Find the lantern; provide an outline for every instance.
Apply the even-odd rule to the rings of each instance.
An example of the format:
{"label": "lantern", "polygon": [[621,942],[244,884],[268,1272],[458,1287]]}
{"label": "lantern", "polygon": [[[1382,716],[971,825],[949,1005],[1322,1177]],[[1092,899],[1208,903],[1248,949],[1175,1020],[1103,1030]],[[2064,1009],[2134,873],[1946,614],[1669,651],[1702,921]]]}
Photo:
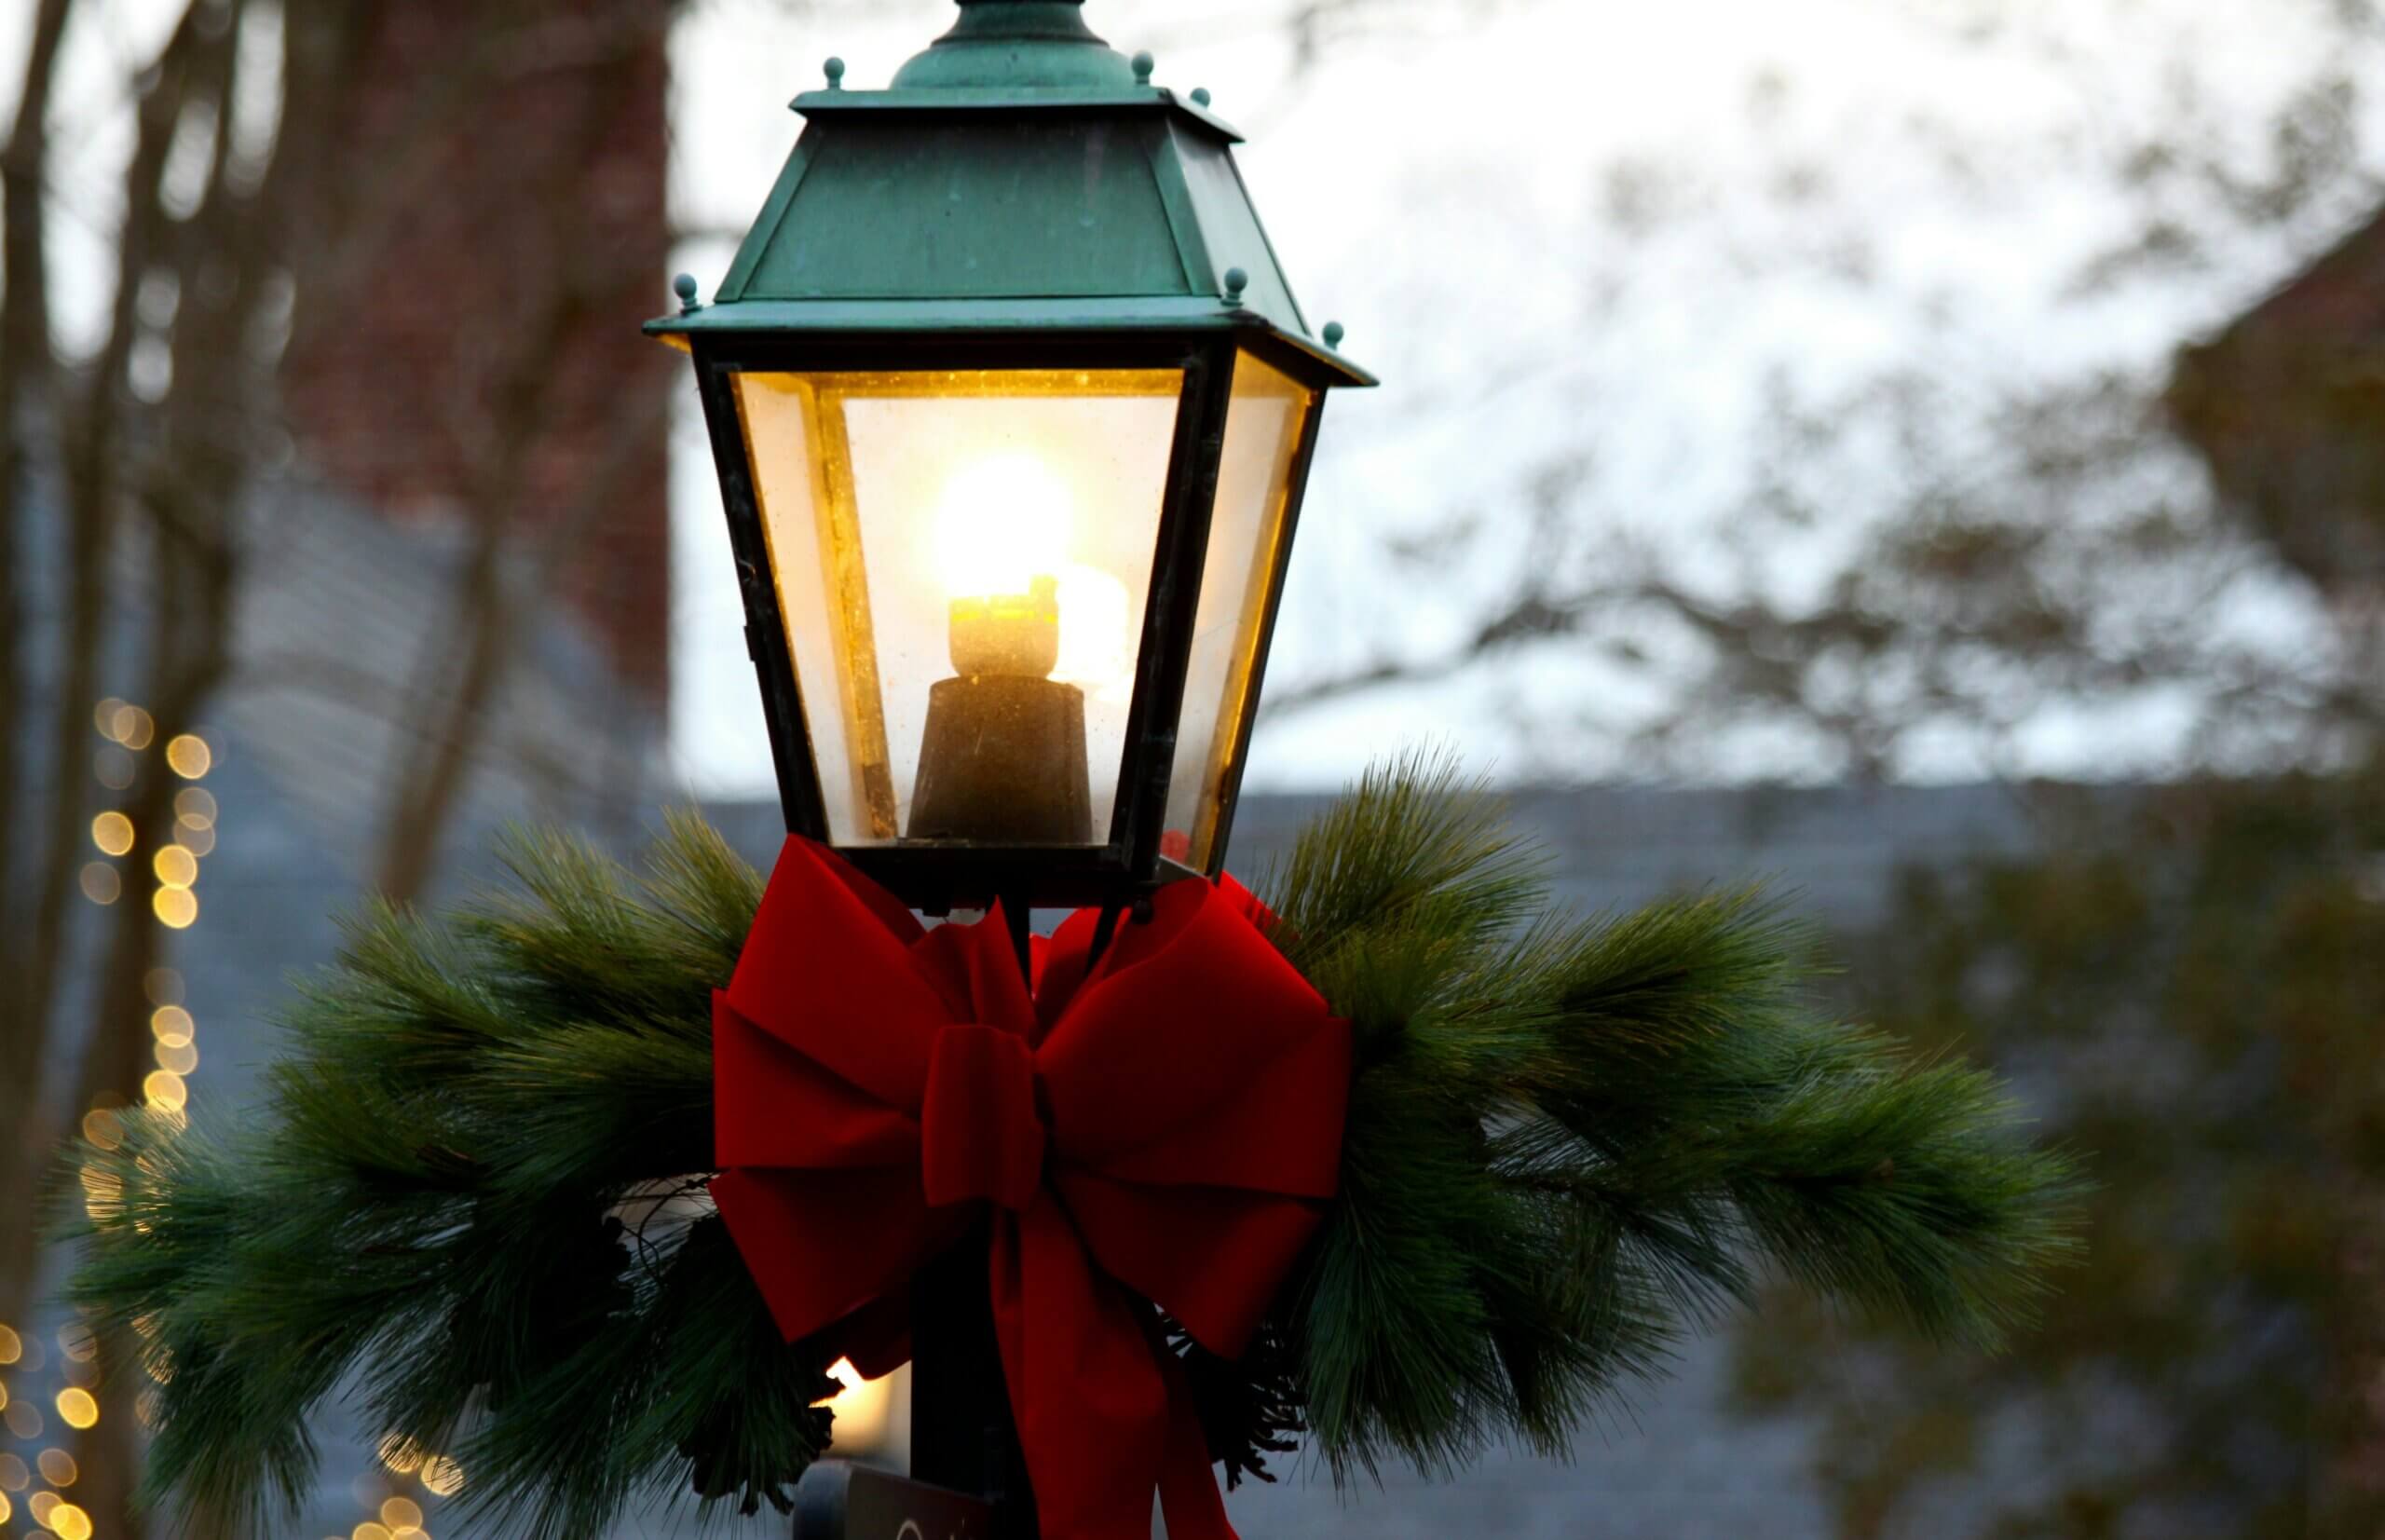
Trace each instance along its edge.
{"label": "lantern", "polygon": [[691,353],[716,456],[788,828],[828,843],[915,906],[1127,904],[1160,882],[1220,867],[1326,390],[1374,382],[1338,356],[1339,327],[1311,336],[1231,158],[1237,135],[1206,104],[1152,85],[1151,56],[1122,57],[1086,29],[1076,0],[961,0],[959,22],[880,90],[847,90],[832,59],[825,88],[795,100],[808,127],[711,304],[683,276],[680,312],[647,328]]}

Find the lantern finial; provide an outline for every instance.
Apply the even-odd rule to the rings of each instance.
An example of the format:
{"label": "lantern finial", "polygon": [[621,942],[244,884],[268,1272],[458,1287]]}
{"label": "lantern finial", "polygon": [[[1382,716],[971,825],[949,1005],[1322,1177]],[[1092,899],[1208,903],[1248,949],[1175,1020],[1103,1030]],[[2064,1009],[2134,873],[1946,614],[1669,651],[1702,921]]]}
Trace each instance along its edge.
{"label": "lantern finial", "polygon": [[1137,83],[1130,61],[1088,28],[1082,15],[1082,0],[958,0],[961,12],[952,29],[903,66],[892,82],[896,89],[1130,88]]}

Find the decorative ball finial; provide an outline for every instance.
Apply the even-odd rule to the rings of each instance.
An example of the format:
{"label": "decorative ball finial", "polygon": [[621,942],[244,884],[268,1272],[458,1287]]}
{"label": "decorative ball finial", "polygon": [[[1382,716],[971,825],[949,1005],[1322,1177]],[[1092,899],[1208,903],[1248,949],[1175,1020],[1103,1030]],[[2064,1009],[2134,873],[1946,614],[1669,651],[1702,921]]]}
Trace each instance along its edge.
{"label": "decorative ball finial", "polygon": [[838,90],[842,89],[842,80],[846,71],[845,61],[839,57],[832,56],[825,60],[824,67],[828,90]]}
{"label": "decorative ball finial", "polygon": [[1248,274],[1243,269],[1237,266],[1229,268],[1223,276],[1227,302],[1230,306],[1238,307],[1242,304],[1242,296],[1248,284]]}
{"label": "decorative ball finial", "polygon": [[1322,335],[1325,345],[1329,348],[1338,348],[1346,333],[1344,327],[1337,320],[1328,321],[1323,330]]}
{"label": "decorative ball finial", "polygon": [[1193,89],[1191,93],[1192,102],[1204,108],[1208,107],[1212,101],[1212,95],[1205,86]]}
{"label": "decorative ball finial", "polygon": [[673,289],[681,305],[682,314],[690,313],[702,307],[698,298],[700,288],[698,281],[692,274],[682,272],[673,279]]}
{"label": "decorative ball finial", "polygon": [[1149,86],[1155,67],[1155,58],[1150,50],[1143,50],[1136,53],[1130,61],[1138,86]]}

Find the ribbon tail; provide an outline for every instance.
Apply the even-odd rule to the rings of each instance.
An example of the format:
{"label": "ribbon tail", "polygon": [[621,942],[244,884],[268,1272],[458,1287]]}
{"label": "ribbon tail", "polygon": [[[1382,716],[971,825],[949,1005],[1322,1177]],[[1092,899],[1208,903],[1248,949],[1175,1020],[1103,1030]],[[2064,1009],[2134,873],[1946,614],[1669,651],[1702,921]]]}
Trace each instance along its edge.
{"label": "ribbon tail", "polygon": [[[993,1312],[1007,1387],[1045,1540],[1151,1540],[1153,1492],[1162,1486],[1170,1435],[1170,1395],[1140,1326],[1138,1307],[1117,1287],[1097,1274],[1064,1211],[1046,1189],[1024,1211],[998,1217],[988,1260]],[[1182,1540],[1220,1540],[1232,1533],[1196,1528],[1183,1532]]]}

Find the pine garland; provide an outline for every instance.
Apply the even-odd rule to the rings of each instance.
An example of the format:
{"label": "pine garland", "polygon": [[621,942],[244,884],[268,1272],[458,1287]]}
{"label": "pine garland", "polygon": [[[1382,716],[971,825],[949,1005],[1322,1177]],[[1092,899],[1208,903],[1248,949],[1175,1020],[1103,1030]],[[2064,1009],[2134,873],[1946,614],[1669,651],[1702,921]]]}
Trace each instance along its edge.
{"label": "pine garland", "polygon": [[[830,1437],[823,1351],[783,1342],[699,1186],[712,1161],[710,994],[731,972],[762,884],[707,826],[675,818],[640,877],[564,836],[516,839],[511,893],[442,920],[371,906],[350,922],[339,963],[302,992],[261,1119],[216,1135],[158,1111],[128,1116],[120,1148],[82,1150],[85,1252],[70,1297],[160,1380],[147,1494],[252,1536],[295,1508],[313,1479],[310,1409],[343,1391],[389,1437],[461,1462],[469,1518],[534,1540],[586,1535],[678,1483],[744,1513],[776,1505]],[[2067,1258],[2078,1178],[2065,1156],[2030,1147],[1992,1080],[1816,1016],[1803,996],[1809,940],[1751,893],[1697,895],[1589,920],[1548,915],[1541,862],[1446,765],[1411,760],[1373,774],[1304,832],[1282,867],[1253,884],[1281,917],[1276,941],[1357,1032],[1343,1191],[1251,1354],[1231,1364],[1181,1343],[1213,1452],[1235,1481],[1304,1437],[1341,1480],[1397,1459],[1446,1473],[1499,1439],[1558,1453],[1585,1419],[1772,1269],[1942,1337],[1991,1342],[2038,1302],[2049,1265]]]}

